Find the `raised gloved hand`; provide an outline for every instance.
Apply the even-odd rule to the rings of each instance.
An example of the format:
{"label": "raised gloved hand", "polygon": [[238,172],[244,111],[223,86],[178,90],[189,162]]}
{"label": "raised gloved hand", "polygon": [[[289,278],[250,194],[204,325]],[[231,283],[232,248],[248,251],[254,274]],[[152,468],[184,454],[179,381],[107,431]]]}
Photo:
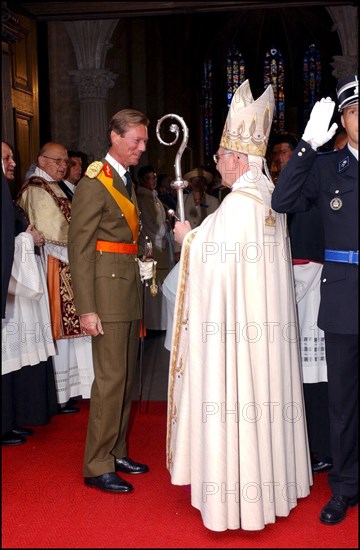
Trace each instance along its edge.
{"label": "raised gloved hand", "polygon": [[139,270],[141,281],[142,282],[149,280],[153,278],[154,268],[156,267],[157,263],[156,261],[150,258],[143,261],[139,259],[138,261],[139,269]]}
{"label": "raised gloved hand", "polygon": [[338,125],[334,122],[329,129],[329,125],[334,111],[335,103],[330,97],[328,97],[316,102],[313,108],[303,134],[302,139],[310,144],[313,150],[315,150],[330,140],[335,133]]}

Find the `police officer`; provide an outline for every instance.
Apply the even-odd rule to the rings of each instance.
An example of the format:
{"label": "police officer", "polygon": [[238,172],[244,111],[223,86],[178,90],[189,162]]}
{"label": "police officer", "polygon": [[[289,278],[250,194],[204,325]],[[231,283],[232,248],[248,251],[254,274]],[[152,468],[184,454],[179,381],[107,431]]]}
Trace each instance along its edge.
{"label": "police officer", "polygon": [[323,98],[315,104],[301,140],[297,148],[280,175],[272,197],[272,205],[275,211],[290,213],[308,210],[314,202],[319,208],[325,235],[324,263],[321,280],[321,299],[318,320],[319,327],[324,330],[328,373],[329,407],[333,467],[327,475],[332,497],[320,512],[320,521],[326,524],[337,524],[345,518],[348,508],[358,503],[358,449],[357,445],[358,425],[358,272],[358,75],[352,75],[339,82],[337,88],[338,107],[341,114],[341,122],[348,134],[348,143],[342,150],[321,154],[315,152],[334,135],[338,124],[333,123],[329,128],[335,105],[331,98]]}

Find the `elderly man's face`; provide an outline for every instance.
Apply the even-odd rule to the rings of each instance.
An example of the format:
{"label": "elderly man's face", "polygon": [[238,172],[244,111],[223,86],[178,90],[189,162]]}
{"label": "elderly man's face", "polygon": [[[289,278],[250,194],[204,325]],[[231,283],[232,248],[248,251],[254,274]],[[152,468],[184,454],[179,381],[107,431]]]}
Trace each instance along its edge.
{"label": "elderly man's face", "polygon": [[15,176],[14,175],[14,171],[16,164],[15,162],[13,153],[9,146],[4,142],[2,142],[2,162],[4,174],[8,181],[13,181]]}
{"label": "elderly man's face", "polygon": [[53,144],[48,147],[43,154],[38,157],[38,166],[50,176],[53,180],[58,182],[64,179],[66,173],[69,165],[70,161],[68,157],[66,148],[59,144]]}

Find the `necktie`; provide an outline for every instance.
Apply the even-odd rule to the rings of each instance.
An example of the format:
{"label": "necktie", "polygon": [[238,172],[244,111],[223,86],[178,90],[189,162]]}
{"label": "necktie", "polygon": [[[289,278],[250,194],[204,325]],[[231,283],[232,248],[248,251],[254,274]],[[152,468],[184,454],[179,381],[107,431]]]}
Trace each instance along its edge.
{"label": "necktie", "polygon": [[129,197],[131,197],[132,180],[131,179],[130,173],[127,170],[124,175],[126,179],[126,183],[125,184]]}
{"label": "necktie", "polygon": [[59,187],[61,188],[69,200],[72,201],[73,193],[69,187],[62,181],[62,180],[58,182]]}

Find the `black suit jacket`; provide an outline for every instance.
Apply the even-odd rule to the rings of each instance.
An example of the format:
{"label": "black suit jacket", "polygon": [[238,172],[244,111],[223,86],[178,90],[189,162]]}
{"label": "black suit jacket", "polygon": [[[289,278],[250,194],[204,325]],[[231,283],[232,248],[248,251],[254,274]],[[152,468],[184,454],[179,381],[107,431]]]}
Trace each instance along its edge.
{"label": "black suit jacket", "polygon": [[[324,231],[325,249],[358,251],[358,162],[347,146],[342,150],[325,153],[317,153],[302,139],[281,173],[272,196],[272,206],[275,211],[288,213],[308,211],[314,202],[319,209]],[[325,262],[322,273],[321,296],[318,324],[324,331],[342,334],[358,334],[358,266],[352,264]],[[341,201],[340,208],[334,209],[334,201],[337,197]]]}
{"label": "black suit jacket", "polygon": [[3,172],[2,173],[2,198],[1,202],[2,212],[2,233],[1,237],[2,241],[2,269],[1,284],[2,288],[1,301],[1,306],[2,318],[5,318],[6,300],[14,255],[15,234],[14,221],[14,210],[8,182]]}

